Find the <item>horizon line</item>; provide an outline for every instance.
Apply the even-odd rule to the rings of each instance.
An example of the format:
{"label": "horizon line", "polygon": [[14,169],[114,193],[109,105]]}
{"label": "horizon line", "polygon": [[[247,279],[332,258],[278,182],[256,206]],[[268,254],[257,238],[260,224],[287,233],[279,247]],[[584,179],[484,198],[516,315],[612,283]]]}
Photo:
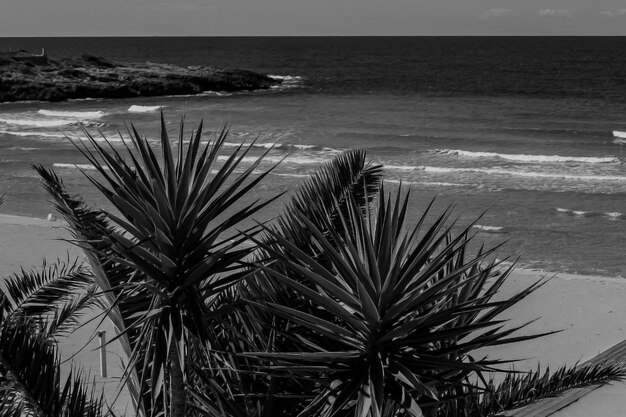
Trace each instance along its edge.
{"label": "horizon line", "polygon": [[533,37],[552,38],[575,37],[626,37],[626,34],[622,35],[612,34],[561,34],[557,35],[551,34],[471,34],[457,35],[453,34],[435,35],[431,34],[409,35],[404,34],[350,35],[343,35],[332,34],[328,35],[25,35],[0,35],[0,39],[13,38],[329,38],[333,37],[340,38],[358,38],[367,37],[371,38],[378,37],[447,37]]}

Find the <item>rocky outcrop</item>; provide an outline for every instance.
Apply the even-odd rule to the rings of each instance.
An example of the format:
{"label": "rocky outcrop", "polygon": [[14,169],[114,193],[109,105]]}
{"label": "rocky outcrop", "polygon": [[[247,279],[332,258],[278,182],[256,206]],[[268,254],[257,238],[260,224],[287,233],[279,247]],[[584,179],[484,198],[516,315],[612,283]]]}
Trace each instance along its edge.
{"label": "rocky outcrop", "polygon": [[69,99],[90,98],[116,98],[188,94],[197,94],[206,91],[218,91],[231,92],[249,90],[267,89],[281,82],[253,71],[195,66],[181,67],[172,65],[148,63],[142,64],[130,64],[113,62],[103,58],[84,54],[80,59],[53,60],[48,58],[47,63],[39,64],[17,60],[10,57],[0,57],[0,102],[31,100],[60,101]]}

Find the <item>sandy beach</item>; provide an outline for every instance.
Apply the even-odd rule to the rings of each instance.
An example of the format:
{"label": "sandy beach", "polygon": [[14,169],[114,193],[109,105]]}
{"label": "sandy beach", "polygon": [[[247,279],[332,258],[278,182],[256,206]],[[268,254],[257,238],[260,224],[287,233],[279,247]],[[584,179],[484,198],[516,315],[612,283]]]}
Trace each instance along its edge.
{"label": "sandy beach", "polygon": [[[586,360],[626,338],[626,326],[624,322],[626,315],[626,279],[557,274],[541,288],[509,312],[511,323],[516,324],[535,319],[524,331],[528,333],[562,330],[558,333],[534,341],[490,349],[487,354],[492,357],[521,359],[515,366],[519,370],[535,368],[538,363],[554,367]],[[6,215],[0,215],[0,274],[4,277],[19,269],[40,266],[44,257],[49,261],[71,257],[80,256],[80,251],[70,243],[63,240],[70,237],[61,222]],[[62,343],[63,358],[68,358],[86,344],[86,348],[75,357],[96,379],[98,384],[107,383],[107,398],[113,398],[115,383],[121,372],[118,359],[119,347],[114,344],[108,347],[109,355],[109,377],[105,379],[99,377],[99,358],[97,339],[87,343],[94,330],[94,323],[79,330]],[[593,415],[619,416],[626,407],[626,384],[617,384],[599,389],[555,415],[573,417]],[[555,275],[535,271],[517,270],[502,290],[502,295],[506,296],[545,276],[549,277]],[[102,327],[109,335],[113,335],[113,329],[106,322]],[[127,397],[123,396],[117,409],[128,402]]]}

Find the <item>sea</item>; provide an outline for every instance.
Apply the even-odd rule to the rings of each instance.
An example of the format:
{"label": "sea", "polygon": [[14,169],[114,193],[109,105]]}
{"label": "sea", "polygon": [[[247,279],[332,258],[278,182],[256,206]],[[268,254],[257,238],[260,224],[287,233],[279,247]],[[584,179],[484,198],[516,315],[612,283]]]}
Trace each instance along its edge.
{"label": "sea", "polygon": [[53,211],[31,166],[38,163],[55,169],[72,192],[83,196],[95,207],[106,207],[104,200],[86,180],[92,169],[73,143],[85,143],[81,124],[96,138],[108,137],[112,146],[120,146],[128,125],[132,124],[152,141],[159,138],[159,113],[163,110],[173,137],[184,113],[188,131],[204,118],[207,138],[226,125],[230,131],[226,152],[240,142],[258,140],[250,155],[259,155],[276,143],[266,158],[269,164],[281,162],[257,193],[262,197],[296,189],[318,167],[347,149],[364,149],[372,162],[384,165],[386,189],[394,191],[400,185],[411,192],[411,220],[415,222],[429,202],[435,197],[435,213],[452,205],[459,229],[470,226],[475,240],[491,246],[503,243],[498,256],[516,258],[522,268],[626,278],[626,37],[181,37],[177,38],[0,38],[0,50],[11,48],[39,51],[43,46],[53,58],[74,57],[87,53],[118,61],[240,68],[263,72],[283,81],[271,90],[234,93],[208,91],[198,95],[120,99],[89,99],[54,103],[40,102],[0,103],[0,191],[7,195],[0,212],[41,218]]}

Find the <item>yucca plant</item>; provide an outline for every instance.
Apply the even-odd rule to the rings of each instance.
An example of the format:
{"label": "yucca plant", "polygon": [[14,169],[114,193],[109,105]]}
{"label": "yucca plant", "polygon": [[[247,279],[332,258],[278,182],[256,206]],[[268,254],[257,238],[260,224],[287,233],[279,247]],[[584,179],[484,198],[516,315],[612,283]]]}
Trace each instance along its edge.
{"label": "yucca plant", "polygon": [[[269,301],[301,310],[311,307],[298,293],[280,283],[261,274],[253,274],[232,290],[230,304],[239,306],[222,318],[218,327],[221,333],[211,344],[214,350],[211,355],[200,354],[195,362],[194,398],[196,407],[208,415],[257,416],[290,416],[311,398],[315,386],[306,381],[288,378],[258,370],[256,361],[239,355],[245,351],[291,350],[295,346],[281,335],[288,330],[288,322],[244,300]],[[338,210],[347,211],[346,201],[351,200],[363,209],[372,203],[382,182],[382,166],[368,161],[363,150],[348,150],[324,164],[296,189],[279,216],[268,226],[308,253],[315,250],[310,233],[303,233],[294,213],[300,212],[321,228],[329,218],[334,226],[341,225]],[[257,262],[269,264],[272,256],[266,251],[262,251],[256,255]],[[271,246],[273,239],[268,235],[263,241]],[[216,355],[215,348],[222,352]]]}
{"label": "yucca plant", "polygon": [[427,227],[428,210],[420,216],[416,225],[407,230],[408,195],[399,190],[395,199],[381,192],[374,208],[365,210],[348,198],[347,213],[336,207],[341,226],[339,230],[331,219],[323,220],[321,229],[300,212],[293,213],[303,231],[312,237],[316,253],[311,256],[277,232],[266,228],[276,243],[263,246],[281,267],[261,266],[264,274],[297,292],[316,308],[306,312],[272,302],[265,302],[266,309],[293,324],[286,336],[299,347],[291,352],[248,352],[249,356],[272,361],[268,369],[296,377],[313,379],[319,387],[315,397],[300,414],[323,416],[346,415],[366,416],[423,415],[422,406],[437,403],[450,388],[465,384],[469,375],[495,370],[503,361],[472,357],[472,351],[482,347],[525,340],[538,336],[512,336],[521,326],[506,328],[496,316],[524,298],[540,284],[535,284],[506,300],[494,301],[493,297],[512,269],[498,271],[496,263],[486,261],[493,250],[481,251],[474,257],[467,260],[466,252],[470,239],[468,227],[452,238],[454,223],[447,222],[452,212],[446,209]]}
{"label": "yucca plant", "polygon": [[[245,220],[272,201],[241,203],[241,199],[271,172],[272,167],[257,175],[262,156],[240,172],[236,171],[252,148],[243,144],[222,160],[219,154],[229,132],[225,128],[213,140],[203,144],[201,123],[186,142],[182,120],[176,150],[170,140],[163,115],[161,115],[161,135],[158,146],[150,142],[131,126],[130,144],[125,141],[123,150],[101,145],[85,130],[89,146],[76,145],[98,172],[98,177],[86,173],[88,179],[116,209],[117,213],[107,212],[93,213],[76,202],[69,201],[61,183],[48,171],[48,188],[56,194],[55,201],[62,207],[78,238],[87,238],[80,243],[93,255],[89,258],[94,264],[94,271],[103,290],[110,292],[111,312],[129,347],[129,373],[134,372],[144,411],[151,415],[163,414],[178,417],[185,415],[186,399],[185,381],[190,342],[210,340],[212,311],[206,302],[250,273],[244,261],[255,248],[242,244],[254,230],[248,230],[243,234],[235,229]],[[113,272],[108,266],[108,262],[116,266]]]}

